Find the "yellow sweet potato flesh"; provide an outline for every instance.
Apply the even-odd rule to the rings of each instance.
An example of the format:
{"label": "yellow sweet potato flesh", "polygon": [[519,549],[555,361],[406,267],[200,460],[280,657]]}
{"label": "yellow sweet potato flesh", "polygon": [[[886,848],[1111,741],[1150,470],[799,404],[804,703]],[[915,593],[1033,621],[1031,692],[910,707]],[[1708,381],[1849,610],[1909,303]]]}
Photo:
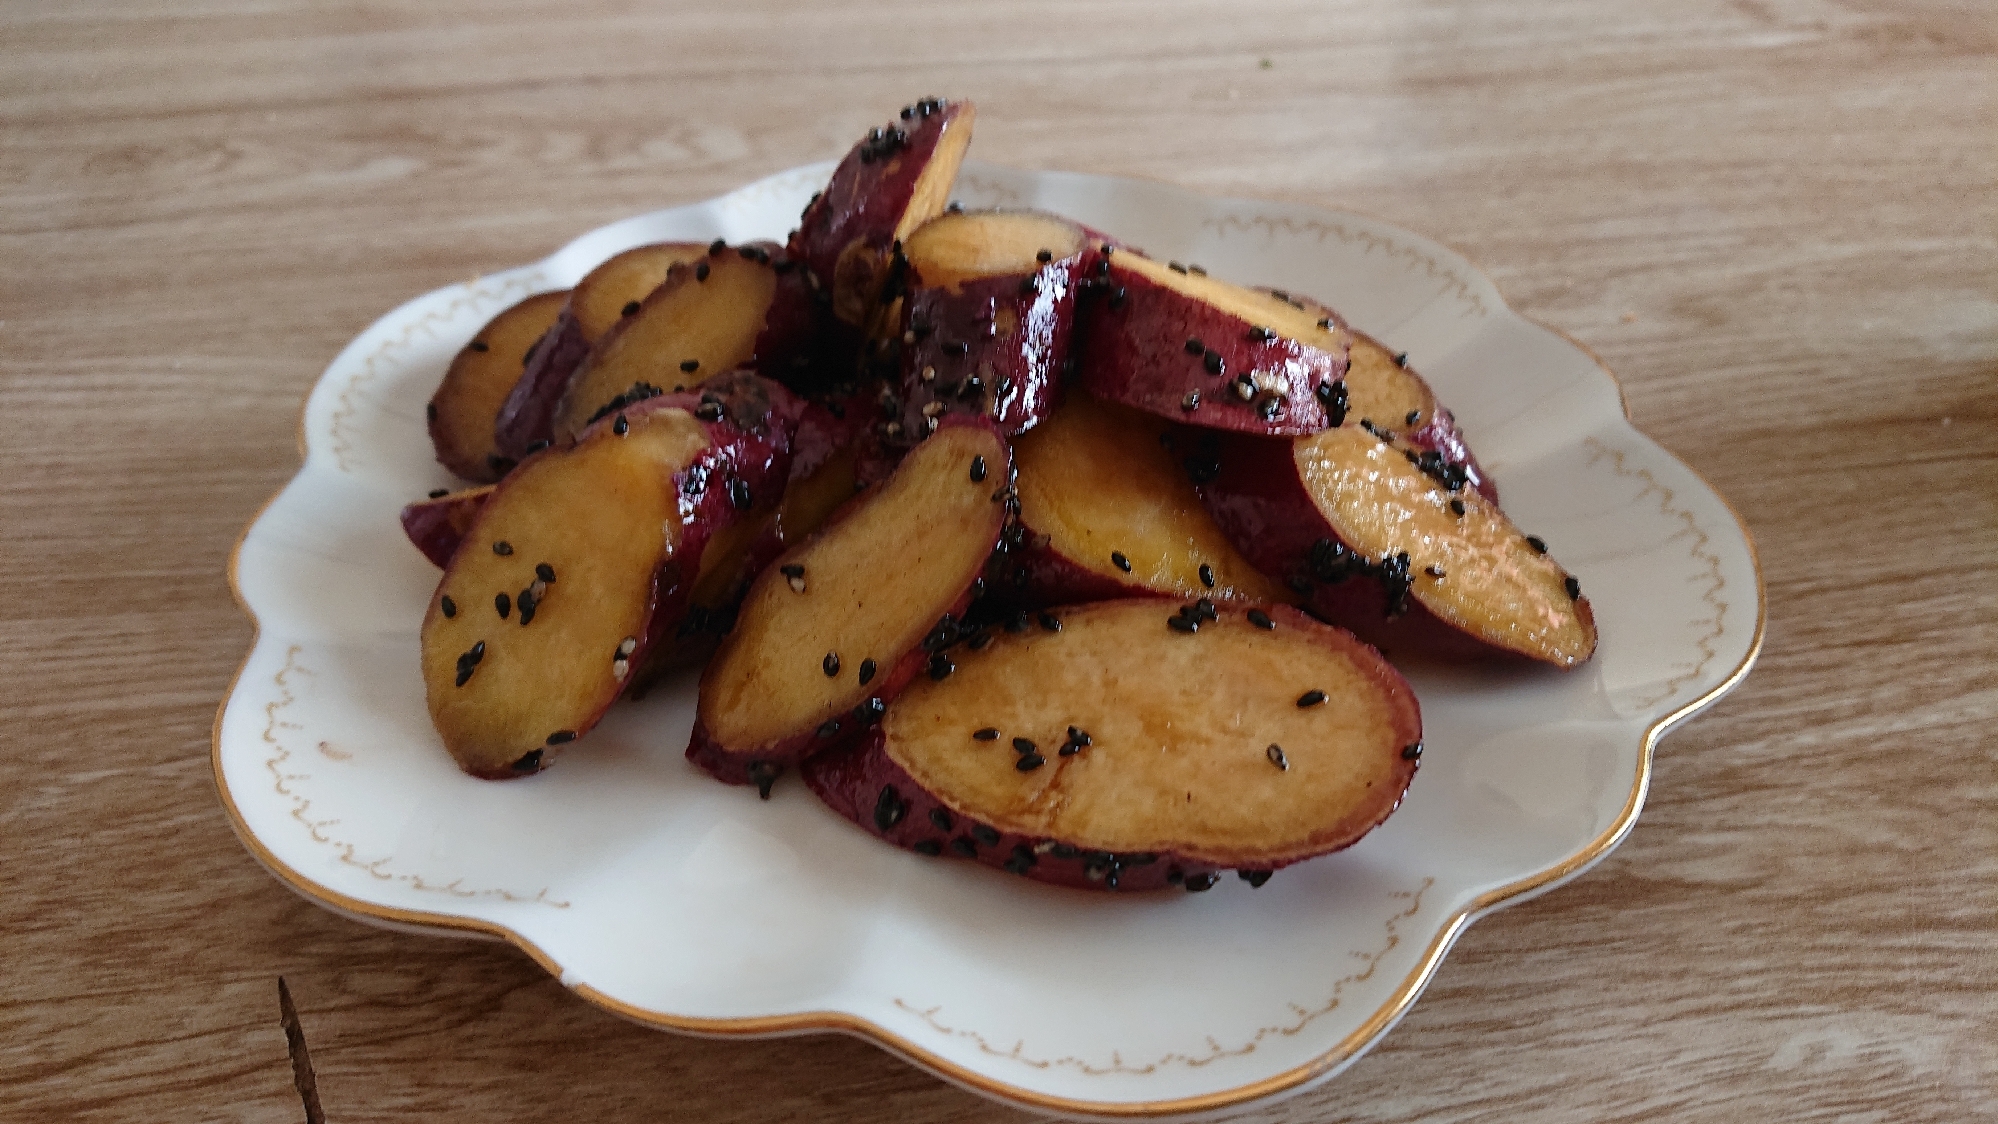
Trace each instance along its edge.
{"label": "yellow sweet potato flesh", "polygon": [[[1049,548],[1101,577],[1127,585],[1134,593],[1146,591],[1237,601],[1283,601],[1290,595],[1243,559],[1207,513],[1192,483],[1159,440],[1169,424],[1142,412],[1099,401],[1072,389],[1063,404],[1044,422],[1015,441],[1021,521],[1034,532],[1049,535]],[[1113,553],[1122,555],[1133,569],[1127,573],[1113,562]],[[1209,566],[1213,585],[1201,579],[1201,566]]]}
{"label": "yellow sweet potato flesh", "polygon": [[692,263],[707,255],[707,245],[690,243],[659,243],[636,247],[616,255],[596,267],[577,284],[569,307],[585,340],[595,344],[627,315],[625,310],[632,302],[641,302],[666,281],[669,268],[677,264]]}
{"label": "yellow sweet potato flesh", "polygon": [[1083,248],[1083,231],[1072,223],[1054,216],[1024,211],[946,213],[921,227],[905,244],[905,251],[922,285],[955,289],[967,280],[1030,273],[1039,268],[1038,254],[1045,251],[1055,259],[1066,259]]}
{"label": "yellow sweet potato flesh", "polygon": [[[490,497],[434,595],[422,628],[422,664],[430,713],[450,752],[468,772],[487,777],[532,771],[596,721],[620,690],[631,664],[617,659],[621,644],[642,639],[652,613],[656,575],[673,555],[682,533],[674,475],[709,446],[701,424],[683,411],[662,409],[633,422],[624,437],[602,428],[576,447],[530,458]],[[520,595],[542,587],[524,614]],[[509,602],[504,615],[496,607],[500,594]],[[536,571],[548,565],[555,581]]]}
{"label": "yellow sweet potato flesh", "polygon": [[[957,603],[977,575],[1003,524],[1004,506],[991,498],[1004,481],[1005,447],[990,430],[970,426],[945,428],[915,448],[889,478],[809,541],[789,551],[759,576],[744,600],[735,628],[711,662],[701,685],[700,716],[714,742],[743,751],[796,737],[853,708],[881,685],[859,681],[864,662],[873,661],[875,676],[884,676]],[[971,472],[978,456],[990,467],[982,475]],[[802,567],[795,586],[785,567]],[[837,656],[836,673],[827,675],[828,656]]]}
{"label": "yellow sweet potato flesh", "polygon": [[523,370],[526,356],[557,318],[569,295],[565,290],[531,296],[496,315],[454,359],[430,403],[430,426],[439,461],[458,475],[481,483],[496,480],[503,472],[494,438],[495,420]]}
{"label": "yellow sweet potato flesh", "polygon": [[[1098,603],[1061,610],[1061,630],[998,635],[985,651],[953,651],[958,669],[942,682],[920,678],[888,710],[882,729],[885,750],[919,785],[956,810],[1005,831],[1111,852],[1155,852],[1246,868],[1279,864],[1346,844],[1391,812],[1414,767],[1402,750],[1420,737],[1420,720],[1405,684],[1373,651],[1343,633],[1288,613],[1269,631],[1230,609],[1189,635],[1170,630],[1173,602],[1147,599]],[[1015,737],[1030,739],[1045,763],[1022,772]],[[1089,746],[1064,756],[1070,726],[1089,734]],[[1300,695],[1323,691],[1323,703],[1299,707]],[[973,736],[983,727],[1000,731],[989,741]]]}

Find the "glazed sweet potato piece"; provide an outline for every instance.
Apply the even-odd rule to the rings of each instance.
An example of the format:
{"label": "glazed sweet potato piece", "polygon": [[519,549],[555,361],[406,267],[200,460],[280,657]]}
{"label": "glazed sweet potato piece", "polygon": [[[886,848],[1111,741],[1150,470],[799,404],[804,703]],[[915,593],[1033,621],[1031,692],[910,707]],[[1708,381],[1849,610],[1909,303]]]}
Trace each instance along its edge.
{"label": "glazed sweet potato piece", "polygon": [[428,427],[438,461],[457,475],[478,482],[494,482],[514,465],[515,454],[503,451],[495,441],[495,426],[509,395],[568,299],[567,290],[534,295],[504,310],[487,323],[455,357],[427,408]]}
{"label": "glazed sweet potato piece", "polygon": [[778,488],[788,467],[788,436],[780,423],[746,424],[687,395],[643,402],[591,429],[570,449],[544,451],[523,462],[487,499],[438,585],[422,627],[422,664],[430,713],[448,752],[475,777],[502,778],[535,773],[596,724],[659,639],[674,633],[706,542],[752,502],[755,490]]}
{"label": "glazed sweet potato piece", "polygon": [[1170,425],[1148,414],[1102,402],[1074,391],[1044,424],[1019,438],[1015,445],[1020,533],[1009,533],[1009,551],[998,563],[995,584],[1015,600],[1046,605],[1150,593],[1165,596],[1258,602],[1289,599],[1282,586],[1262,575],[1240,555],[1204,509],[1197,491],[1159,440]]}
{"label": "glazed sweet potato piece", "polygon": [[571,381],[556,412],[553,429],[555,444],[567,444],[617,396],[643,384],[669,391],[687,388],[752,362],[777,286],[777,274],[768,250],[760,247],[718,248],[692,263],[674,265],[668,279],[598,342]]}
{"label": "glazed sweet potato piece", "polygon": [[709,251],[709,245],[693,243],[659,243],[635,247],[610,257],[586,275],[571,292],[554,324],[548,328],[499,413],[493,437],[502,455],[518,459],[538,442],[551,439],[554,413],[574,373],[587,356],[591,347],[665,280],[672,265],[696,260]]}
{"label": "glazed sweet potato piece", "polygon": [[1095,256],[1082,227],[1058,216],[1022,211],[950,212],[922,226],[904,243],[913,286],[903,302],[900,383],[902,413],[894,436],[912,442],[933,431],[941,416],[954,413],[982,414],[993,419],[1005,434],[1020,434],[1040,423],[1054,405],[1070,356],[1078,286]]}
{"label": "glazed sweet potato piece", "polygon": [[1159,263],[1130,250],[1117,250],[1107,259],[1083,335],[1081,378],[1083,387],[1099,397],[1191,425],[1266,435],[1297,435],[1315,432],[1329,425],[1328,410],[1347,368],[1347,335],[1337,325],[1269,292],[1244,288],[1173,263]]}
{"label": "glazed sweet potato piece", "polygon": [[1355,426],[1346,426],[1287,442],[1232,437],[1222,443],[1202,495],[1216,521],[1251,561],[1308,596],[1312,611],[1393,652],[1461,659],[1506,654],[1571,668],[1594,653],[1596,633],[1591,609],[1577,582],[1546,554],[1544,543],[1519,531],[1496,506],[1473,488],[1437,479],[1414,453]]}
{"label": "glazed sweet potato piece", "polygon": [[401,515],[401,523],[410,542],[440,569],[446,567],[464,535],[470,529],[495,485],[485,486],[433,495],[405,506]]}
{"label": "glazed sweet potato piece", "polygon": [[1418,767],[1421,733],[1419,707],[1405,680],[1371,648],[1286,606],[1256,609],[1138,599],[1062,609],[1056,627],[1000,634],[981,650],[955,649],[956,672],[941,680],[919,680],[889,705],[881,724],[860,744],[806,761],[803,776],[828,805],[874,835],[923,854],[967,857],[1033,878],[1071,886],[1127,890],[1212,887],[1218,870],[1235,869],[1257,886],[1272,870],[1355,843],[1393,811]]}
{"label": "glazed sweet potato piece", "polygon": [[926,98],[903,109],[897,121],[871,131],[839,164],[825,189],[807,205],[791,243],[792,252],[831,295],[831,308],[839,321],[853,329],[871,329],[880,304],[896,244],[907,240],[917,228],[943,212],[971,137],[976,108],[969,102]]}
{"label": "glazed sweet potato piece", "polygon": [[1005,505],[996,498],[1009,469],[1006,445],[989,423],[955,420],[910,452],[891,476],[849,505],[837,519],[761,573],[744,599],[737,621],[703,675],[688,758],[726,782],[757,784],[765,791],[784,766],[854,735],[912,677],[931,663],[940,624],[951,640],[1005,519]]}

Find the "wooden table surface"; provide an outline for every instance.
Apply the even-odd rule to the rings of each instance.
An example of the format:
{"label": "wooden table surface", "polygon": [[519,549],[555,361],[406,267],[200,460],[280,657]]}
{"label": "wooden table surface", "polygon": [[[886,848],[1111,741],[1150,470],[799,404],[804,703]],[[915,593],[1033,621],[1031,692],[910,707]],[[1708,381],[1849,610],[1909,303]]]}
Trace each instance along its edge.
{"label": "wooden table surface", "polygon": [[1527,0],[1506,4],[1346,0],[803,4],[510,0],[412,5],[245,0],[189,4],[0,2],[0,558],[16,592],[0,611],[0,841],[0,1120],[302,1120],[277,1019],[276,978],[291,982],[331,1120],[1012,1121],[1026,1116],[948,1086],[857,1040],[704,1041],[634,1027],[574,997],[513,948],[390,934],[318,910],[263,873],[230,832],[210,777],[210,722],[252,637],[224,576],[237,533],[295,469],[298,405],[338,348],[385,310],[427,289],[536,258],[604,221],[713,195],[771,171],[831,157],[912,97],[935,91],[979,102],[978,158],[1025,167],[1121,174],[1357,210],[1430,234],[1482,263],[1517,308],[1587,344],[1620,375],[1634,420],[1729,497],[1757,539],[1769,596],[1766,649],[1743,686],[1662,744],[1647,810],[1623,848],[1578,882],[1473,926],[1405,1021],[1348,1073],[1253,1120],[1966,1120],[1998,1106],[1998,264],[1998,23],[1989,4],[1860,0]]}

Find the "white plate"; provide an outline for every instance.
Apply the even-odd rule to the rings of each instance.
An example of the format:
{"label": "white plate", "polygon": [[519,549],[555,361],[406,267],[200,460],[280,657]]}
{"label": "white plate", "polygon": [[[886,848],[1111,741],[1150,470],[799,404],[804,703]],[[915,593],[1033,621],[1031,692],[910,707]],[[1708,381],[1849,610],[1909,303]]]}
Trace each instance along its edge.
{"label": "white plate", "polygon": [[1742,678],[1761,643],[1760,575],[1746,533],[1722,498],[1626,421],[1613,377],[1579,347],[1509,311],[1492,284],[1460,257],[1423,238],[1361,216],[1269,202],[1210,198],[1162,184],[969,164],[959,183],[963,202],[1049,208],[1223,277],[1310,293],[1411,357],[1457,414],[1517,523],[1545,537],[1590,595],[1603,638],[1596,659],[1576,672],[1412,669],[1424,712],[1426,756],[1401,811],[1351,850],[1284,870],[1260,891],[1231,878],[1209,893],[1111,896],[1044,887],[974,864],[926,859],[885,846],[823,810],[799,783],[781,784],[769,803],[701,776],[683,760],[693,687],[683,680],[614,715],[549,773],[504,784],[471,780],[454,768],[427,720],[418,665],[418,624],[438,575],[401,536],[399,507],[452,479],[433,462],[423,407],[452,356],[494,312],[532,292],[568,286],[612,252],[648,241],[782,238],[831,165],[796,168],[711,201],[630,219],[587,234],[545,261],[418,297],[370,326],[335,359],[304,407],[305,466],[244,533],[231,576],[260,633],[219,716],[212,755],[223,802],[247,847],[288,885],[323,905],[373,923],[511,940],[586,999],[650,1025],[709,1035],[854,1032],[968,1088],[1023,1106],[1081,1117],[1183,1115],[1296,1093],[1349,1065],[1408,1009],[1461,929],[1475,916],[1559,884],[1603,857],[1636,821],[1656,739]]}

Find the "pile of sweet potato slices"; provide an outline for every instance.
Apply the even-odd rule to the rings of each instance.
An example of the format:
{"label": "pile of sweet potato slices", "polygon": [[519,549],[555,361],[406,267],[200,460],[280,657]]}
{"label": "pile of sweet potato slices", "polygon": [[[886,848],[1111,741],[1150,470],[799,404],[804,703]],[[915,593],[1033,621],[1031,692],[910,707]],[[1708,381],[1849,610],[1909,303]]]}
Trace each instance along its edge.
{"label": "pile of sweet potato slices", "polygon": [[443,744],[467,772],[491,779],[535,774],[585,737],[616,700],[681,667],[702,666],[689,759],[722,781],[770,789],[788,771],[866,831],[920,854],[965,857],[1043,881],[1097,889],[1208,888],[1228,869],[1259,887],[1274,869],[1352,844],[1396,808],[1421,759],[1421,721],[1413,691],[1382,656],[1522,660],[1572,668],[1594,653],[1594,620],[1574,578],[1509,521],[1449,412],[1402,357],[1305,296],[1239,285],[1143,252],[1058,215],[947,206],[975,117],[970,103],[923,99],[859,142],[784,243],[643,245],[608,259],[568,292],[538,294],[498,314],[459,354],[430,403],[429,426],[440,462],[477,486],[412,503],[402,517],[412,542],[445,570],[421,629],[427,699]]}

